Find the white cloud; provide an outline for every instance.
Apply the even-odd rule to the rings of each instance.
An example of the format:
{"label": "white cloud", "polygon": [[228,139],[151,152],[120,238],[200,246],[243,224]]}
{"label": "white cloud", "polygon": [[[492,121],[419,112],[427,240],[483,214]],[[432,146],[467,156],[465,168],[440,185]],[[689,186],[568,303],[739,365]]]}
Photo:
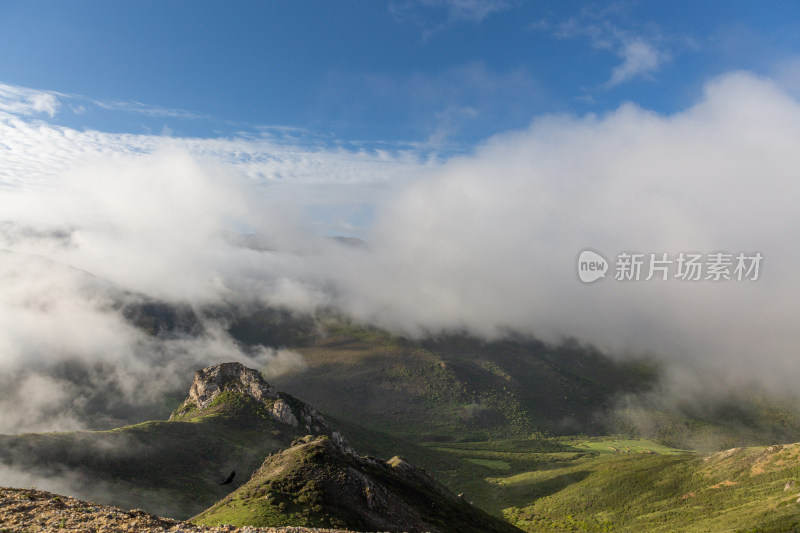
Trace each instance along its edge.
{"label": "white cloud", "polygon": [[610,87],[642,77],[646,77],[656,72],[662,64],[669,56],[641,39],[635,39],[624,44],[619,52],[620,55],[623,59],[623,63],[614,68],[606,86]]}
{"label": "white cloud", "polygon": [[694,41],[686,36],[674,35],[665,35],[659,27],[653,24],[647,24],[640,27],[627,27],[622,24],[621,9],[619,5],[612,5],[600,10],[584,7],[578,14],[563,21],[552,22],[544,18],[531,25],[531,29],[549,31],[559,39],[586,38],[594,49],[612,51],[622,59],[622,63],[614,67],[610,76],[602,87],[610,88],[640,78],[652,77],[671,58],[670,47],[694,47]]}
{"label": "white cloud", "polygon": [[[9,115],[0,117],[0,191],[6,191],[6,206],[1,216],[6,219],[25,215],[28,195],[48,190],[55,195],[64,194],[64,188],[79,187],[73,180],[77,174],[108,172],[109,165],[124,165],[123,161],[132,161],[145,154],[152,154],[164,148],[188,153],[208,167],[220,166],[255,184],[263,193],[282,198],[282,205],[328,205],[338,208],[359,205],[390,190],[422,164],[414,152],[350,151],[338,149],[314,149],[273,142],[266,138],[169,138],[153,135],[110,134],[91,130],[81,131]],[[42,204],[32,196],[34,207]]]}
{"label": "white cloud", "polygon": [[46,114],[52,117],[56,114],[60,106],[59,97],[64,96],[58,93],[50,91],[41,91],[0,83],[0,112],[10,113],[20,115]]}
{"label": "white cloud", "polygon": [[153,117],[192,119],[208,118],[203,115],[182,109],[177,109],[151,105],[129,100],[112,100],[108,101],[96,100],[77,94],[67,94],[46,90],[40,90],[16,86],[0,82],[0,111],[15,115],[23,115],[27,116],[39,114],[53,118],[65,103],[75,115],[85,114],[87,107]]}
{"label": "white cloud", "polygon": [[[615,350],[651,351],[708,365],[780,379],[792,368],[794,347],[800,340],[789,325],[799,280],[795,267],[800,257],[787,229],[800,224],[793,202],[799,158],[792,146],[800,140],[800,106],[770,82],[744,74],[733,74],[711,82],[701,103],[681,113],[665,117],[628,105],[605,117],[577,119],[550,117],[537,120],[528,131],[495,137],[473,157],[452,160],[435,177],[413,185],[385,209],[372,238],[380,263],[358,269],[343,291],[354,314],[407,327],[465,327],[490,332],[505,325],[551,339],[572,334]],[[573,264],[578,251],[588,246],[613,254],[625,250],[678,252],[684,250],[762,251],[771,273],[755,284],[603,283],[590,289],[577,283]]]}

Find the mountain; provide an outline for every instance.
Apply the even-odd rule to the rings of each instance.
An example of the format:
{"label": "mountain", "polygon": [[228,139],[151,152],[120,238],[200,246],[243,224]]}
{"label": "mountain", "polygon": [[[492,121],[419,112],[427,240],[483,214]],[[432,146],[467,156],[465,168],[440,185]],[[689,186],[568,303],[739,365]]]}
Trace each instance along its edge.
{"label": "mountain", "polygon": [[[209,524],[329,526],[353,529],[408,531],[514,531],[513,525],[528,531],[796,531],[800,526],[800,444],[739,448],[703,455],[629,437],[530,436],[506,440],[494,438],[466,442],[452,437],[419,443],[336,416],[321,415],[316,409],[266,382],[259,373],[238,363],[224,363],[197,371],[189,393],[168,420],[147,422],[107,431],[0,435],[0,481],[24,474],[44,488],[67,487],[72,495],[125,508],[138,507],[177,519],[196,515],[195,522]],[[442,354],[446,349],[391,338],[384,344],[392,358],[397,345],[424,354]],[[400,453],[426,468],[432,475],[398,457],[387,460],[358,455],[352,447],[384,458]],[[470,351],[470,342],[461,345],[466,360],[486,361]],[[370,363],[363,368],[380,371],[380,366]],[[344,404],[350,390],[339,391]],[[431,405],[418,412],[433,413]],[[375,408],[364,403],[365,414]],[[400,425],[395,434],[408,431]]]}
{"label": "mountain", "polygon": [[306,365],[270,378],[275,385],[341,421],[354,420],[374,431],[417,442],[521,438],[533,435],[609,434],[620,433],[645,437],[674,446],[706,451],[800,440],[799,398],[744,382],[723,391],[718,386],[686,397],[662,382],[663,369],[652,358],[617,358],[571,339],[554,345],[511,332],[490,341],[464,332],[437,333],[409,337],[354,323],[329,308],[309,315],[254,303],[195,309],[140,298],[129,300],[122,310],[131,323],[152,335],[161,337],[202,335],[204,322],[224,324],[227,331],[246,350],[283,347],[301,355]]}
{"label": "mountain", "polygon": [[357,421],[375,430],[418,441],[522,437],[534,434],[608,433],[617,398],[651,390],[659,380],[659,369],[653,361],[644,359],[616,360],[591,347],[570,340],[554,345],[508,331],[502,338],[486,340],[462,331],[411,337],[353,323],[330,308],[310,315],[253,303],[197,309],[140,299],[128,302],[122,310],[129,322],[149,334],[161,337],[202,335],[204,321],[225,325],[226,332],[246,349],[284,348],[300,354],[306,364],[270,378],[277,387],[337,418]]}
{"label": "mountain", "polygon": [[411,533],[428,531],[434,533],[474,531],[511,533],[519,530],[504,521],[489,515],[449,491],[423,471],[397,456],[387,461],[357,456],[351,448],[327,436],[310,436],[296,440],[292,447],[267,458],[247,483],[193,519],[196,523],[214,525],[221,523],[239,525],[292,525],[347,528],[362,531],[403,531]]}
{"label": "mountain", "polygon": [[552,346],[527,337],[511,335],[499,340],[488,341],[462,333],[433,336],[417,339],[398,336],[382,330],[357,326],[341,321],[327,321],[319,336],[308,342],[292,346],[305,360],[308,368],[275,377],[274,382],[283,389],[334,416],[360,421],[372,429],[420,441],[474,440],[529,436],[533,434],[602,433],[607,431],[607,417],[617,396],[646,390],[657,380],[657,370],[652,363],[641,360],[622,362],[612,360],[592,348],[573,342]]}
{"label": "mountain", "polygon": [[[110,430],[0,436],[0,484],[34,485],[105,503],[146,509],[166,516],[216,522],[337,525],[380,528],[379,516],[403,516],[430,529],[463,514],[443,487],[464,496],[455,503],[475,502],[468,515],[495,525],[502,518],[526,530],[638,531],[715,530],[793,531],[800,506],[783,487],[800,478],[793,446],[738,448],[728,456],[703,455],[678,449],[704,442],[712,448],[796,441],[798,419],[790,417],[791,402],[784,406],[751,389],[725,395],[713,391],[703,403],[687,398],[670,411],[659,401],[659,369],[647,360],[618,361],[573,340],[553,345],[510,333],[500,339],[484,340],[462,332],[413,338],[354,324],[330,311],[311,316],[265,307],[198,309],[139,299],[119,309],[130,322],[156,338],[203,338],[204,328],[224,326],[245,352],[262,353],[264,347],[284,347],[303,357],[307,367],[264,380],[260,373],[233,362],[199,370],[184,401],[185,389],[156,400],[174,410],[168,420],[156,420]],[[392,476],[404,472],[385,459],[399,454],[431,473],[399,481]],[[448,501],[432,514],[408,496],[417,492]],[[392,496],[370,502],[357,483],[364,479]],[[643,432],[627,421],[645,420],[656,442],[636,440]],[[370,459],[345,451],[351,448],[383,459]],[[759,456],[772,458],[752,469]],[[380,506],[390,501],[400,507]]]}
{"label": "mountain", "polygon": [[340,420],[355,420],[371,429],[418,442],[522,438],[534,435],[601,435],[621,433],[651,438],[676,447],[689,447],[705,451],[800,440],[800,397],[758,387],[755,383],[742,383],[723,390],[716,386],[689,396],[675,391],[662,381],[664,370],[653,358],[617,358],[572,339],[554,345],[511,332],[489,341],[463,331],[409,337],[352,322],[331,311],[310,315],[294,314],[282,309],[255,306],[237,310],[218,310],[216,317],[224,317],[231,335],[247,346],[282,346],[301,354],[308,367],[271,378],[275,385]]}
{"label": "mountain", "polygon": [[309,434],[329,436],[340,439],[316,410],[287,394],[279,392],[265,381],[258,372],[237,363],[225,363],[197,371],[188,396],[167,421],[151,421],[112,430],[10,435],[0,435],[0,462],[5,478],[33,479],[41,487],[68,488],[77,496],[113,505],[140,507],[155,513],[184,519],[198,513],[229,492],[230,486],[219,485],[234,469],[239,476],[231,486],[236,487],[254,471],[268,454],[288,447],[295,438]]}
{"label": "mountain", "polygon": [[[711,454],[694,454],[635,439],[599,437],[578,439],[535,439],[438,444],[437,449],[464,462],[465,472],[457,473],[463,480],[471,479],[471,490],[483,499],[481,503],[525,531],[640,532],[686,532],[717,531],[746,532],[794,532],[800,530],[800,443],[759,447],[735,448]],[[216,525],[220,523],[248,524],[277,523],[336,523],[344,516],[354,524],[379,508],[384,517],[406,516],[406,503],[441,497],[429,512],[427,505],[415,505],[416,518],[453,520],[462,531],[490,531],[497,521],[487,520],[478,526],[452,516],[453,510],[476,518],[482,515],[462,507],[473,496],[459,497],[443,494],[427,475],[398,458],[387,461],[358,457],[328,436],[298,438],[292,447],[268,457],[248,482],[196,518],[195,522]],[[56,531],[69,526],[86,529],[111,523],[128,531],[144,531],[157,526],[173,531],[193,531],[192,526],[150,516],[141,511],[123,511],[30,489],[0,489],[0,523],[17,531],[33,525],[43,531]],[[390,523],[382,530],[401,531]]]}
{"label": "mountain", "polygon": [[[197,518],[206,524],[235,523],[242,525],[306,525],[372,529],[456,531],[456,525],[483,531],[519,531],[452,494],[421,470],[398,458],[385,462],[371,457],[359,457],[341,433],[315,409],[265,382],[260,373],[239,363],[223,363],[196,371],[188,396],[166,421],[153,421],[108,431],[0,435],[0,479],[21,472],[36,476],[44,486],[66,486],[73,495],[121,507],[138,507],[175,518],[184,518],[201,512],[234,489],[238,489]],[[345,422],[344,426],[355,431],[357,442],[385,450],[392,446],[392,438]],[[429,459],[437,455],[406,442],[398,442],[398,447]],[[253,509],[261,509],[255,514],[232,513],[231,502]],[[272,501],[262,498],[264,489],[276,496]]]}

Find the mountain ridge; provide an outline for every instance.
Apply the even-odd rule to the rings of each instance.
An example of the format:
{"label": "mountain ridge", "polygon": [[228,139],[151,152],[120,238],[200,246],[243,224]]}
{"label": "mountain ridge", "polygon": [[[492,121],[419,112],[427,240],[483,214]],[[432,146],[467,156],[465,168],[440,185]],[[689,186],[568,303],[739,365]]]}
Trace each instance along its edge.
{"label": "mountain ridge", "polygon": [[236,525],[261,525],[272,524],[327,527],[345,527],[362,531],[394,531],[443,533],[447,532],[478,531],[502,533],[513,533],[517,528],[498,518],[490,516],[435,481],[428,473],[397,456],[385,461],[369,456],[360,456],[326,436],[308,436],[296,440],[291,447],[268,457],[247,483],[192,519],[193,522],[205,524],[228,523]]}

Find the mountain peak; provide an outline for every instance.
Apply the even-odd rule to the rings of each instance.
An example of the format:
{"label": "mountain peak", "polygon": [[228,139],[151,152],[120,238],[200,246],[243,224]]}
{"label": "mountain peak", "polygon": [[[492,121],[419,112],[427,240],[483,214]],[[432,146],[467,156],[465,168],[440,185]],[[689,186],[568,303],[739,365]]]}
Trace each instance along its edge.
{"label": "mountain peak", "polygon": [[331,431],[321,414],[315,409],[288,394],[280,392],[266,381],[258,371],[247,367],[237,362],[228,362],[215,365],[196,371],[187,399],[183,403],[171,416],[170,420],[179,419],[193,412],[202,413],[218,403],[237,403],[231,397],[237,397],[256,404],[260,409],[264,409],[267,415],[276,421],[297,428],[303,428],[312,434],[328,434],[342,440],[341,436]]}
{"label": "mountain peak", "polygon": [[226,391],[238,392],[250,397],[258,402],[266,405],[280,399],[280,395],[276,389],[266,382],[258,371],[247,367],[237,362],[228,362],[215,365],[196,371],[187,401],[191,402],[200,410],[207,408],[219,395]]}

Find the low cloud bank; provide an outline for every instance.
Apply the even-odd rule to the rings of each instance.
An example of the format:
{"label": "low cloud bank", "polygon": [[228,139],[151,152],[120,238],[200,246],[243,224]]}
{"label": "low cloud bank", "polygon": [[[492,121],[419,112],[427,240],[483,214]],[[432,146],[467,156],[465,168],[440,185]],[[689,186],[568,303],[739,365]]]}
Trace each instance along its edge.
{"label": "low cloud bank", "polygon": [[[274,171],[275,159],[236,158],[236,141],[165,140],[93,136],[39,124],[39,135],[28,118],[3,118],[4,133],[26,139],[0,153],[3,181],[0,191],[0,212],[5,220],[0,238],[0,367],[3,395],[0,405],[0,432],[82,427],[80,404],[92,395],[64,378],[64,365],[75,361],[98,370],[85,383],[120,391],[121,398],[153,398],[191,379],[184,369],[232,359],[284,369],[300,369],[303,361],[267,348],[251,354],[230,338],[221,324],[208,319],[201,336],[150,337],[124,319],[117,300],[145,297],[199,308],[243,302],[282,306],[302,313],[333,306],[357,320],[411,335],[456,328],[492,338],[511,328],[552,342],[571,335],[614,354],[647,353],[706,376],[743,376],[786,391],[797,382],[796,352],[800,335],[793,320],[799,260],[793,229],[799,227],[800,107],[788,87],[745,73],[731,73],[709,82],[696,105],[667,117],[630,104],[604,116],[548,116],[536,119],[528,129],[495,136],[469,154],[438,164],[422,164],[404,155],[358,156],[355,163],[344,154],[320,153],[282,157],[286,179],[261,179]],[[577,280],[577,254],[588,246],[613,259],[617,253],[760,252],[764,258],[759,281],[614,281],[613,276],[588,286]],[[370,212],[358,230],[367,246],[346,245],[319,234],[320,217],[333,221],[362,209]],[[38,137],[58,138],[58,164],[47,165],[26,156]],[[233,235],[254,234],[246,246]],[[373,179],[371,170],[392,168]],[[28,170],[40,178],[25,182]],[[24,410],[11,408],[26,399]]]}

